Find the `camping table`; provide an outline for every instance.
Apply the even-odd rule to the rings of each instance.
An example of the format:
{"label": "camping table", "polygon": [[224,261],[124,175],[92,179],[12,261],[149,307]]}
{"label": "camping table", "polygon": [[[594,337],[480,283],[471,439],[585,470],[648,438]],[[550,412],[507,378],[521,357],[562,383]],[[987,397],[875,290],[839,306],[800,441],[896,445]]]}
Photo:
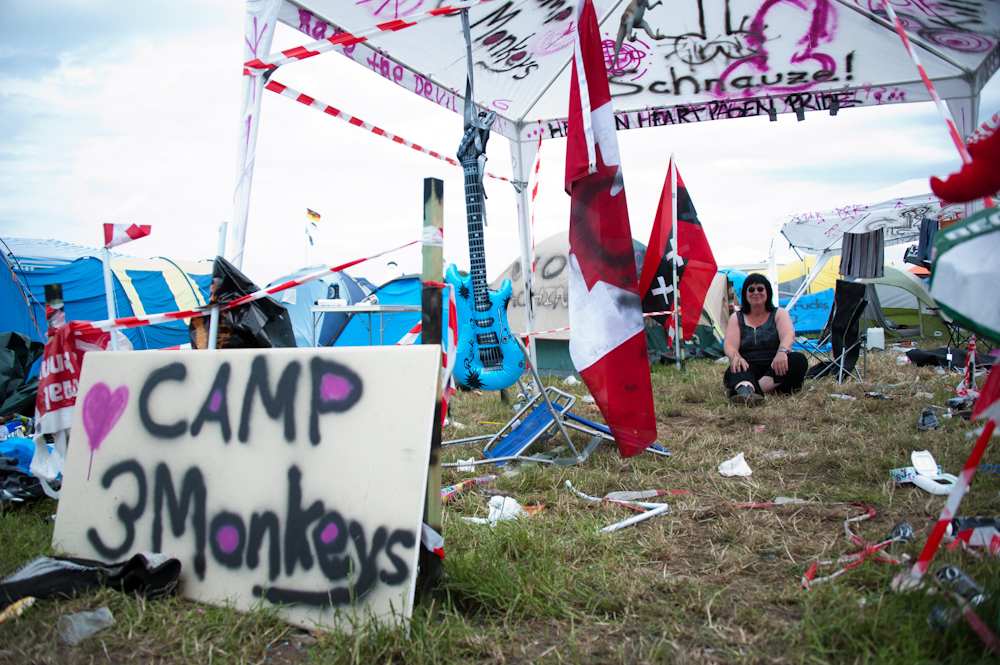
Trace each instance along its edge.
{"label": "camping table", "polygon": [[[369,345],[372,345],[372,314],[379,314],[379,319],[380,345],[382,345],[384,331],[394,313],[407,312],[422,312],[422,305],[373,305],[321,306],[315,305],[310,307],[312,318],[312,346],[316,347],[316,329],[321,315],[328,312],[351,314],[366,314],[368,319],[367,324],[363,323],[369,331]],[[384,318],[384,314],[388,314],[389,318]]]}

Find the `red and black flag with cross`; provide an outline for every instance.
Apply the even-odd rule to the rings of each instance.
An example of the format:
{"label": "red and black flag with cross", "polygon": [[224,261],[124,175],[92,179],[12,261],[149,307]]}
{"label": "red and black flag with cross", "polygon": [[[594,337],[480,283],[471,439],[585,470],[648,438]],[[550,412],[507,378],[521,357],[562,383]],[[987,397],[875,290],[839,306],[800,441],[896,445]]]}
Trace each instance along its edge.
{"label": "red and black flag with cross", "polygon": [[[670,311],[674,306],[673,263],[676,259],[676,271],[680,289],[680,305],[684,340],[690,340],[698,324],[707,293],[717,271],[717,264],[684,182],[671,160],[655,218],[641,273],[639,291],[642,296],[643,313]],[[672,336],[673,318],[667,314],[652,317],[667,327]],[[674,223],[672,197],[676,190],[676,226],[679,242],[675,242],[673,236]]]}

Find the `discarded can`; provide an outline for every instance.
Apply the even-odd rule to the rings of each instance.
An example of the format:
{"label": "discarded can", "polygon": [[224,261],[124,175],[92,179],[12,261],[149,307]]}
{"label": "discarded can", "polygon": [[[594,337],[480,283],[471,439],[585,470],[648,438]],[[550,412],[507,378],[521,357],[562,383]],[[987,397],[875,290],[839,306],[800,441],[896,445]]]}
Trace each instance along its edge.
{"label": "discarded can", "polygon": [[918,425],[918,430],[925,431],[935,430],[939,428],[940,424],[936,416],[933,411],[929,409],[926,409],[922,411]]}
{"label": "discarded can", "polygon": [[949,409],[955,410],[956,409],[960,409],[965,406],[970,404],[974,401],[970,397],[966,396],[960,396],[947,400],[946,405]]}
{"label": "discarded can", "polygon": [[914,536],[914,529],[909,523],[901,522],[895,525],[887,536],[886,540],[894,540],[905,543],[911,541]]}
{"label": "discarded can", "polygon": [[942,565],[935,573],[935,578],[944,586],[965,599],[972,605],[977,605],[986,599],[985,589],[955,565]]}
{"label": "discarded can", "polygon": [[953,518],[951,523],[952,533],[956,533],[966,530],[987,527],[992,527],[1000,531],[1000,519],[992,517],[975,516],[977,517],[957,517]]}
{"label": "discarded can", "polygon": [[939,631],[943,631],[955,624],[958,620],[960,616],[958,610],[952,607],[936,606],[929,612],[927,619],[928,625],[933,629]]}

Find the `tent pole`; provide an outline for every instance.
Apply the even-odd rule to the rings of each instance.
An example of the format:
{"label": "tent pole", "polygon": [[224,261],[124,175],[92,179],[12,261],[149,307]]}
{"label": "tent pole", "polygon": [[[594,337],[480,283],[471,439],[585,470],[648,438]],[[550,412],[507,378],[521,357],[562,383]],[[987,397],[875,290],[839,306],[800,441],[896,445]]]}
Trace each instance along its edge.
{"label": "tent pole", "polygon": [[[424,241],[422,248],[422,321],[421,342],[425,345],[434,345],[442,349],[442,289],[436,286],[428,287],[428,282],[440,282],[443,278],[443,240]],[[440,451],[442,436],[442,388],[440,370],[437,375],[434,412],[431,435],[431,444],[423,518],[423,522],[438,534],[442,533],[441,480]],[[441,558],[421,546],[419,555],[420,573],[418,592],[421,604],[427,608],[431,626],[436,620],[438,610],[437,591],[441,576]],[[436,226],[436,236],[441,239],[443,226],[443,181],[433,178],[424,178],[424,229]]]}
{"label": "tent pole", "polygon": [[[218,304],[211,309],[210,318],[209,338],[206,349],[212,350],[216,349],[217,345],[218,328],[220,313],[220,305]],[[217,250],[217,260],[224,255],[228,222],[222,220],[219,230],[219,236]],[[211,286],[209,297],[211,298]]]}
{"label": "tent pole", "polygon": [[673,309],[675,367],[683,371],[684,367],[683,350],[683,319],[680,313],[680,294],[677,270],[677,261],[679,257],[679,247],[677,209],[677,169],[673,154],[671,152],[670,165],[671,199],[672,237],[671,260],[673,295]]}
{"label": "tent pole", "polygon": [[827,248],[815,261],[814,265],[808,276],[799,287],[794,296],[787,306],[786,310],[790,312],[798,300],[807,290],[811,284],[813,282],[829,260],[836,252]]}
{"label": "tent pole", "polygon": [[[110,265],[110,252],[106,246],[101,249],[102,254],[103,272],[106,295],[106,300],[109,320],[117,318],[114,295],[112,273]],[[112,351],[119,351],[118,339],[117,338],[118,334],[117,330],[112,330],[110,334],[110,343]]]}
{"label": "tent pole", "polygon": [[[234,196],[232,262],[237,269],[241,269],[245,242],[261,104],[265,76],[245,74],[242,80],[241,106]],[[282,0],[247,0],[245,19],[244,62],[259,58],[266,58],[269,54]]]}
{"label": "tent pole", "polygon": [[536,331],[534,294],[533,251],[530,202],[528,183],[530,176],[530,167],[534,157],[533,144],[527,144],[522,140],[521,133],[523,126],[520,122],[516,129],[517,140],[510,142],[511,159],[515,178],[518,182],[515,186],[518,216],[518,225],[526,324],[525,333],[529,333],[528,356],[532,367],[537,367],[537,349],[535,335],[529,335]]}

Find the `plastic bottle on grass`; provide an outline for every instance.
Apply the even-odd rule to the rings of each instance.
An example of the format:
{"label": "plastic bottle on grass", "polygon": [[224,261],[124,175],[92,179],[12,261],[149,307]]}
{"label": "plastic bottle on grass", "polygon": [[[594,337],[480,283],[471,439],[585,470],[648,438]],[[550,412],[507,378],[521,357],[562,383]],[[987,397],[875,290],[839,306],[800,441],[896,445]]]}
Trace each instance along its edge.
{"label": "plastic bottle on grass", "polygon": [[114,624],[114,619],[108,607],[102,607],[93,612],[81,612],[76,614],[60,616],[57,623],[57,629],[62,639],[70,645],[75,646],[97,632]]}

